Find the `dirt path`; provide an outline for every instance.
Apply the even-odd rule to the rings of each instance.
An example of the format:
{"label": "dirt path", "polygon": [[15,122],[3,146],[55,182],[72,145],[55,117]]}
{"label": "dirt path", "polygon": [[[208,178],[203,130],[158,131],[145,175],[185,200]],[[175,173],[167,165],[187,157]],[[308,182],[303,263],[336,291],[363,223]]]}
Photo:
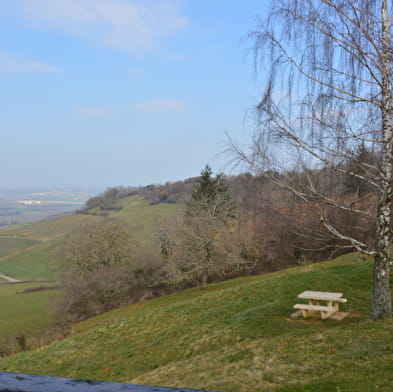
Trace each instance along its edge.
{"label": "dirt path", "polygon": [[22,282],[22,281],[9,277],[0,273],[0,278],[2,278],[8,281],[9,282],[13,283],[17,283]]}

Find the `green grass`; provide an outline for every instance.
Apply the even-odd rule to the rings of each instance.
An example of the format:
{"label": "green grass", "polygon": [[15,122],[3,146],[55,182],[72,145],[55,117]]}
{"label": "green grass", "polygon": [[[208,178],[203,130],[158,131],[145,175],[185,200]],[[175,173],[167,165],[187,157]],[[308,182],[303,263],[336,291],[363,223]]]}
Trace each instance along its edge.
{"label": "green grass", "polygon": [[11,227],[4,228],[0,228],[0,272],[18,279],[27,280],[52,279],[53,275],[49,264],[50,254],[50,250],[54,243],[74,228],[86,223],[102,218],[85,215],[75,214],[45,220]]}
{"label": "green grass", "polygon": [[13,237],[0,237],[0,258],[6,256],[23,251],[25,249],[30,247],[38,242],[37,240],[21,238]]}
{"label": "green grass", "polygon": [[[120,199],[114,205],[124,207],[119,211],[109,211],[110,216],[123,220],[131,227],[134,239],[147,246],[156,246],[160,243],[158,239],[160,226],[171,217],[182,211],[183,206],[179,204],[160,203],[162,204],[151,205],[146,201],[137,196],[127,197],[129,198]],[[103,212],[98,209],[94,209],[95,212]]]}
{"label": "green grass", "polygon": [[[0,370],[146,384],[198,388],[211,390],[232,391],[390,391],[393,384],[393,320],[373,322],[369,321],[371,287],[372,283],[372,263],[351,254],[333,261],[289,269],[275,273],[234,280],[210,285],[204,290],[196,288],[116,310],[86,321],[75,326],[76,335],[42,349],[13,356],[0,361]],[[305,290],[341,291],[349,302],[341,307],[352,314],[342,321],[311,319],[291,319],[292,307],[297,301],[296,295]]]}
{"label": "green grass", "polygon": [[0,237],[5,236],[13,236],[35,240],[47,241],[57,238],[67,233],[77,226],[78,226],[100,218],[87,215],[77,214],[71,214],[73,215],[68,215],[25,224],[10,227],[0,228]]}
{"label": "green grass", "polygon": [[[64,235],[77,227],[104,218],[90,215],[74,214],[0,229],[0,273],[22,280],[46,280],[54,278],[51,268],[51,250]],[[47,291],[25,294],[16,294],[16,291],[22,291],[26,288],[42,285],[42,283],[23,285],[0,285],[0,341],[16,335],[20,329],[24,331],[29,335],[33,336],[40,330],[50,327],[50,321],[47,310],[49,298],[53,295],[54,291]],[[129,223],[137,239],[145,244],[151,244],[157,236],[151,235],[154,226],[177,211],[178,206],[166,205],[149,206],[148,203],[138,198],[129,198],[119,201],[125,208],[119,212],[112,212],[111,214]],[[6,283],[4,279],[0,277],[0,283]]]}
{"label": "green grass", "polygon": [[[0,272],[19,279],[37,280],[42,279],[53,279],[53,274],[50,267],[50,250],[57,241],[70,231],[80,226],[96,220],[103,219],[102,217],[82,214],[74,214],[7,228],[0,229]],[[150,247],[157,247],[159,243],[158,237],[160,224],[181,210],[182,206],[173,204],[161,204],[152,206],[137,196],[119,200],[117,204],[123,206],[122,211],[110,211],[109,215],[122,220],[129,224],[133,233],[133,237],[141,246]],[[98,210],[95,212],[103,212]]]}
{"label": "green grass", "polygon": [[[73,214],[0,229],[0,273],[22,280],[46,280],[54,278],[51,268],[51,249],[70,231],[80,226],[104,218],[95,216],[79,214]],[[22,291],[26,288],[39,286],[43,283],[15,285],[3,285],[6,281],[0,277],[0,342],[14,337],[21,330],[33,337],[41,330],[50,327],[50,319],[48,315],[48,302],[50,297],[54,295],[54,291],[46,291],[22,294],[16,294],[16,291]],[[125,208],[119,212],[112,212],[111,214],[130,223],[137,240],[147,245],[154,243],[156,236],[151,234],[154,226],[174,213],[179,207],[171,205],[150,206],[144,201],[139,198],[130,198],[119,201]]]}
{"label": "green grass", "polygon": [[22,280],[43,280],[52,279],[53,275],[49,265],[50,253],[50,249],[54,241],[47,241],[33,246],[27,249],[23,252],[9,257],[0,259],[0,271],[4,274]]}
{"label": "green grass", "polygon": [[[33,283],[25,283],[21,284],[0,284],[0,340],[5,340],[14,336],[21,331],[27,334],[28,338],[49,327],[51,322],[50,317],[47,311],[49,299],[54,295],[55,290],[49,290],[25,293],[21,293],[26,289],[41,286],[43,284]],[[47,282],[45,286],[51,286]]]}

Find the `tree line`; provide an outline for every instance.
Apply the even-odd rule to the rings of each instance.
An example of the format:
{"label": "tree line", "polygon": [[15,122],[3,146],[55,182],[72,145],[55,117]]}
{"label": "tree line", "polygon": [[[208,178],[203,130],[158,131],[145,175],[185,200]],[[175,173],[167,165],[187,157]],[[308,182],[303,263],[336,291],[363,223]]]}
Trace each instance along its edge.
{"label": "tree line", "polygon": [[[226,176],[221,173],[215,175],[207,164],[199,177],[160,186],[145,187],[139,195],[153,204],[157,204],[157,196],[165,194],[171,199],[172,193],[183,203],[183,211],[155,229],[150,235],[159,237],[159,245],[155,248],[146,247],[138,242],[129,226],[120,220],[105,216],[94,222],[80,227],[68,234],[52,255],[63,290],[63,295],[56,299],[57,319],[63,324],[79,320],[122,305],[178,290],[240,276],[272,271],[295,265],[315,262],[355,250],[333,236],[321,226],[317,216],[310,206],[268,180],[263,175],[255,176],[247,173],[236,176]],[[373,193],[344,176],[337,176],[326,167],[312,173],[319,186],[335,190],[331,197],[350,200],[363,196],[363,207],[372,210]],[[332,217],[340,224],[341,230],[349,235],[356,229],[363,231],[363,241],[373,242],[372,223],[342,211],[331,211]],[[108,195],[120,195],[129,198],[128,188],[122,188],[118,191],[107,191],[87,203],[85,213],[89,213],[88,206],[99,209],[98,199],[108,206]],[[307,182],[308,174],[296,171],[290,174],[299,185]],[[372,159],[373,154],[359,151],[359,157]],[[268,174],[279,179],[284,175],[276,172]],[[120,198],[114,197],[111,204]]]}

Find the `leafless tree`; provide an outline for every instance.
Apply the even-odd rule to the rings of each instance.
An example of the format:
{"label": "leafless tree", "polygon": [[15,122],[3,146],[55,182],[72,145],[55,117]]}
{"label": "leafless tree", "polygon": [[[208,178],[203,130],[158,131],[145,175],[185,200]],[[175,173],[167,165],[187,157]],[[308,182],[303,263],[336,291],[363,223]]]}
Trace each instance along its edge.
{"label": "leafless tree", "polygon": [[[230,140],[230,148],[239,161],[257,169],[275,183],[291,191],[318,214],[321,223],[327,232],[358,251],[373,257],[375,261],[372,312],[372,319],[391,317],[390,275],[391,215],[393,152],[392,106],[393,96],[392,0],[275,0],[266,20],[260,20],[257,30],[250,34],[253,43],[256,70],[264,79],[265,88],[260,101],[256,107],[257,123],[249,150]],[[336,209],[376,222],[375,243],[360,240],[355,230],[343,232],[327,212]],[[358,194],[351,199],[337,197],[337,191],[321,185],[316,177],[326,169],[338,178],[352,178],[366,185],[370,191],[365,195]],[[360,160],[358,152],[361,148],[372,152],[377,159],[373,162]],[[375,204],[365,203],[366,198]]]}
{"label": "leafless tree", "polygon": [[128,225],[114,218],[103,218],[101,219],[79,227],[68,234],[55,250],[53,257],[54,259],[54,266],[58,265],[61,271],[66,271],[67,274],[84,276],[90,272],[102,268],[110,268],[117,265],[129,263],[132,255],[131,246],[131,241],[132,237]]}
{"label": "leafless tree", "polygon": [[184,282],[193,283],[198,282],[203,287],[218,274],[222,280],[228,272],[235,269],[240,263],[236,255],[236,247],[233,240],[233,235],[235,227],[235,219],[234,214],[235,206],[230,197],[229,187],[221,173],[213,178],[211,168],[207,165],[196,180],[191,192],[191,199],[186,205],[183,218],[171,235],[162,235],[161,240],[161,253],[168,262],[172,282]]}

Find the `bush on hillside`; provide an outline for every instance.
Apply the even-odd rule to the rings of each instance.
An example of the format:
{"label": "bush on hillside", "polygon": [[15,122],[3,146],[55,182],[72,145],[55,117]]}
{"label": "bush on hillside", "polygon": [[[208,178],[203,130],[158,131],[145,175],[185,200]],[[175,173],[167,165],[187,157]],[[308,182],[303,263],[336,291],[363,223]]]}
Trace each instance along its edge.
{"label": "bush on hillside", "polygon": [[106,190],[101,194],[97,196],[92,197],[87,200],[85,207],[78,211],[80,213],[90,213],[90,209],[99,208],[102,210],[119,210],[123,207],[119,206],[114,206],[115,201],[125,197],[136,195],[138,192],[138,188],[134,187],[111,187]]}
{"label": "bush on hillside", "polygon": [[53,263],[57,270],[58,278],[62,286],[62,293],[54,302],[55,313],[58,323],[65,324],[86,318],[121,305],[133,302],[147,295],[154,295],[155,283],[165,272],[158,256],[145,250],[136,244],[127,225],[120,221],[112,218],[103,218],[102,220],[82,226],[68,234],[53,254]]}
{"label": "bush on hillside", "polygon": [[235,214],[235,205],[231,199],[228,185],[221,173],[213,177],[211,168],[207,165],[195,182],[191,190],[191,199],[186,205],[181,223],[169,234],[161,236],[161,255],[168,262],[168,266],[171,270],[172,280],[178,284],[200,285],[204,287],[209,281],[227,279],[242,264],[237,256],[235,234],[236,223]]}

